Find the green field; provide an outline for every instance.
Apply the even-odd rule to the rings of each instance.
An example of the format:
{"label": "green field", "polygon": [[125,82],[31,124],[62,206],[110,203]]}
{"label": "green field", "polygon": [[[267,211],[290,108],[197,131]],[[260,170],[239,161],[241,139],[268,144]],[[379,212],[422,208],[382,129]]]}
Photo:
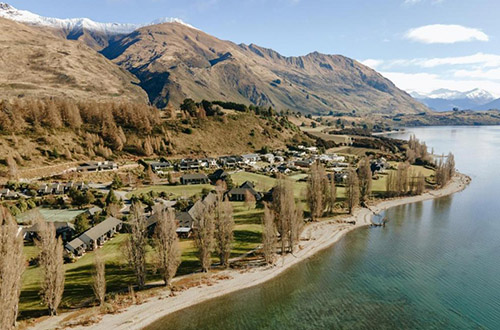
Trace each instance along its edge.
{"label": "green field", "polygon": [[[39,207],[34,210],[40,211],[38,212],[43,216],[46,221],[53,222],[57,221],[64,222],[68,221],[69,222],[73,221],[74,218],[85,211],[85,209],[51,209]],[[17,221],[21,223],[29,219],[33,214],[33,210],[24,213],[16,217]]]}
{"label": "green field", "polygon": [[[77,307],[91,302],[93,298],[93,292],[91,287],[94,252],[89,252],[72,264],[66,264],[65,290],[61,308],[65,309]],[[258,247],[261,242],[261,215],[263,211],[253,207],[249,209],[243,202],[233,202],[235,224],[234,235],[235,239],[231,258],[238,257]],[[122,292],[127,290],[129,285],[133,285],[135,279],[131,270],[128,266],[122,253],[127,234],[119,234],[103,246],[100,250],[106,262],[106,275],[108,292]],[[23,276],[23,285],[20,303],[20,317],[24,318],[45,315],[46,311],[42,305],[38,294],[40,289],[39,284],[40,278],[39,267],[29,266]],[[193,244],[192,239],[183,239],[180,243],[182,254],[182,262],[178,270],[177,276],[199,271],[200,267]],[[38,255],[38,250],[34,245],[25,246],[24,250],[27,260]],[[158,281],[159,277],[152,274],[152,264],[148,264],[148,281]],[[214,263],[218,262],[214,253]]]}

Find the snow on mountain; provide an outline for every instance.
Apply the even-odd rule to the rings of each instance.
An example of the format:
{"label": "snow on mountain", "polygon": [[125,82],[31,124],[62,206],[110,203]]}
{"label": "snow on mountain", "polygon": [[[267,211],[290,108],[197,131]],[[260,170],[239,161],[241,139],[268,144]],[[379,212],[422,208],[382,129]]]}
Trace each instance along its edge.
{"label": "snow on mountain", "polygon": [[87,18],[80,18],[64,19],[45,17],[41,16],[25,10],[19,10],[6,3],[0,2],[0,17],[31,25],[57,28],[68,32],[73,31],[79,31],[84,30],[100,32],[107,35],[128,34],[139,28],[146,26],[164,23],[179,23],[194,28],[190,25],[177,18],[164,18],[158,19],[148,24],[109,23],[102,23],[93,21]]}
{"label": "snow on mountain", "polygon": [[480,89],[475,89],[464,92],[446,89],[439,89],[428,93],[421,93],[415,92],[409,93],[415,98],[429,107],[437,111],[449,111],[454,108],[463,109],[485,110],[487,109],[483,109],[485,105],[495,100],[495,97],[487,91]]}
{"label": "snow on mountain", "polygon": [[414,92],[409,93],[415,98],[422,99],[426,98],[433,99],[445,99],[450,100],[467,99],[471,99],[479,101],[483,101],[486,103],[495,99],[493,95],[487,91],[480,89],[474,89],[469,91],[463,92],[454,90],[444,89],[440,89],[432,91],[431,93]]}

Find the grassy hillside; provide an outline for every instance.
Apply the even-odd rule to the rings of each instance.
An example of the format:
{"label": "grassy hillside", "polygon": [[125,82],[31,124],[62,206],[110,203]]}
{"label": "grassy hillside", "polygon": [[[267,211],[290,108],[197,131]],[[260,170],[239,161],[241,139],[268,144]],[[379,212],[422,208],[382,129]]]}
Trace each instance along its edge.
{"label": "grassy hillside", "polygon": [[62,39],[45,30],[0,18],[0,93],[3,98],[32,96],[41,97],[53,96],[83,100],[87,99],[98,100],[104,100],[117,99],[129,101],[147,103],[146,93],[138,86],[134,84],[138,80],[133,75],[120,68],[94,50],[79,42]]}

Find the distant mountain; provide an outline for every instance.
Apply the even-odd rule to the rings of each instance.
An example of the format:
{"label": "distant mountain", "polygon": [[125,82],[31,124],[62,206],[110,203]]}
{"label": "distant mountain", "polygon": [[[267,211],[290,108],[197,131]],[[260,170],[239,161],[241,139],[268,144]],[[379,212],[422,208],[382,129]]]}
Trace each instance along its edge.
{"label": "distant mountain", "polygon": [[[304,56],[286,57],[273,50],[253,45],[237,44],[215,38],[176,19],[161,19],[145,26],[132,24],[98,23],[85,18],[63,19],[43,17],[24,10],[19,10],[5,3],[0,3],[0,17],[31,25],[31,30],[12,25],[8,28],[17,30],[18,46],[6,31],[0,31],[0,35],[13,45],[8,59],[2,58],[5,70],[16,69],[20,73],[14,78],[6,79],[5,84],[15,81],[11,94],[21,94],[25,86],[27,94],[52,89],[52,79],[58,80],[57,92],[63,92],[66,86],[68,94],[89,94],[99,86],[98,94],[115,90],[118,96],[126,90],[133,91],[129,96],[137,99],[146,92],[151,103],[159,107],[169,104],[178,105],[186,98],[230,101],[263,106],[271,106],[279,110],[289,109],[306,113],[324,114],[332,111],[336,112],[366,114],[374,112],[388,114],[429,112],[428,108],[397,87],[390,81],[375,71],[352,59],[339,55],[328,55],[314,52]],[[132,85],[127,75],[121,76],[121,86],[114,81],[120,69],[95,52],[92,57],[84,45],[60,42],[57,46],[50,34],[67,39],[78,40],[99,51],[109,59],[138,78],[143,91],[137,93],[138,86]],[[45,75],[53,74],[57,77],[35,84],[37,70]],[[76,49],[84,53],[80,61],[75,60]],[[95,72],[97,64],[102,69]]]}
{"label": "distant mountain", "polygon": [[500,98],[486,104],[482,105],[482,108],[485,110],[492,110],[490,109],[500,110]]}
{"label": "distant mountain", "polygon": [[64,19],[45,17],[35,14],[25,10],[19,10],[6,3],[0,2],[0,17],[36,26],[50,28],[54,29],[56,33],[62,34],[65,38],[73,40],[80,40],[96,50],[100,50],[108,45],[109,41],[120,35],[128,34],[141,27],[145,26],[171,22],[175,22],[192,27],[181,20],[177,18],[162,18],[154,21],[148,24],[139,24],[103,23],[95,22],[87,18],[80,18]]}
{"label": "distant mountain", "polygon": [[134,83],[138,81],[136,77],[116,65],[94,50],[81,43],[60,38],[46,31],[9,20],[0,18],[0,94],[2,98],[8,98],[28,96],[41,97],[48,97],[55,96],[64,98],[101,100],[116,99],[143,103],[147,103],[147,95],[141,88]]}
{"label": "distant mountain", "polygon": [[427,94],[414,92],[410,93],[413,97],[429,107],[430,108],[436,111],[450,111],[454,108],[457,108],[461,110],[489,110],[486,105],[496,99],[492,94],[484,90],[478,89],[474,89],[466,92],[444,89],[439,89]]}
{"label": "distant mountain", "polygon": [[254,45],[236,44],[229,41],[224,41],[200,31],[181,24],[172,23],[144,27],[111,43],[102,53],[119,65],[136,75],[141,81],[141,86],[147,91],[151,103],[161,107],[172,101],[173,105],[181,103],[184,98],[189,97],[196,99],[225,100],[284,109],[298,110],[305,113],[326,113],[333,111],[367,113],[373,112],[384,113],[417,113],[429,111],[426,107],[399,89],[390,81],[375,71],[350,58],[338,55],[327,55],[314,52],[305,56],[293,57],[285,57],[273,50]]}

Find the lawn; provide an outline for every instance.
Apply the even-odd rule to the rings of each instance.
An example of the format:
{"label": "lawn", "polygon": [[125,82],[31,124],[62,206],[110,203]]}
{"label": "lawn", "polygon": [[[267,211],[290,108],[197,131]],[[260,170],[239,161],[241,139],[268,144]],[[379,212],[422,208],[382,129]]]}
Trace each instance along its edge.
{"label": "lawn", "polygon": [[[40,208],[36,208],[44,218],[46,220],[50,222],[60,221],[61,222],[72,222],[74,218],[85,211],[85,209],[81,210],[77,209],[51,209],[39,207]],[[33,213],[31,213],[33,210],[24,213],[16,217],[16,220],[20,223],[25,222],[23,221],[28,220]]]}
{"label": "lawn", "polygon": [[[276,183],[276,179],[262,174],[253,173],[241,171],[230,175],[235,185],[240,185],[246,181],[253,182],[256,190],[264,193],[270,190]],[[306,182],[294,182],[294,190],[295,197],[299,199],[303,199],[306,186]],[[294,181],[296,181],[308,175],[300,173],[289,177]]]}
{"label": "lawn", "polygon": [[[61,308],[65,309],[77,307],[93,300],[92,281],[92,271],[94,256],[94,252],[89,252],[72,264],[65,264],[65,290]],[[234,235],[235,239],[231,257],[240,256],[256,248],[261,242],[261,221],[262,209],[257,209],[253,206],[249,209],[244,202],[233,202],[235,224]],[[128,234],[119,234],[107,243],[99,250],[106,261],[106,276],[108,292],[115,292],[126,291],[130,285],[134,284],[135,278],[123,255],[123,244]],[[40,272],[38,267],[30,266],[26,270],[23,276],[23,284],[20,303],[20,319],[45,315],[46,311],[39,298],[39,290]],[[192,239],[184,239],[179,242],[182,253],[181,262],[177,275],[183,275],[199,271],[200,267]],[[38,254],[38,250],[34,245],[29,245],[24,248],[27,261]],[[148,281],[155,281],[160,279],[152,273],[151,255],[148,255]],[[214,253],[214,263],[219,262]]]}

